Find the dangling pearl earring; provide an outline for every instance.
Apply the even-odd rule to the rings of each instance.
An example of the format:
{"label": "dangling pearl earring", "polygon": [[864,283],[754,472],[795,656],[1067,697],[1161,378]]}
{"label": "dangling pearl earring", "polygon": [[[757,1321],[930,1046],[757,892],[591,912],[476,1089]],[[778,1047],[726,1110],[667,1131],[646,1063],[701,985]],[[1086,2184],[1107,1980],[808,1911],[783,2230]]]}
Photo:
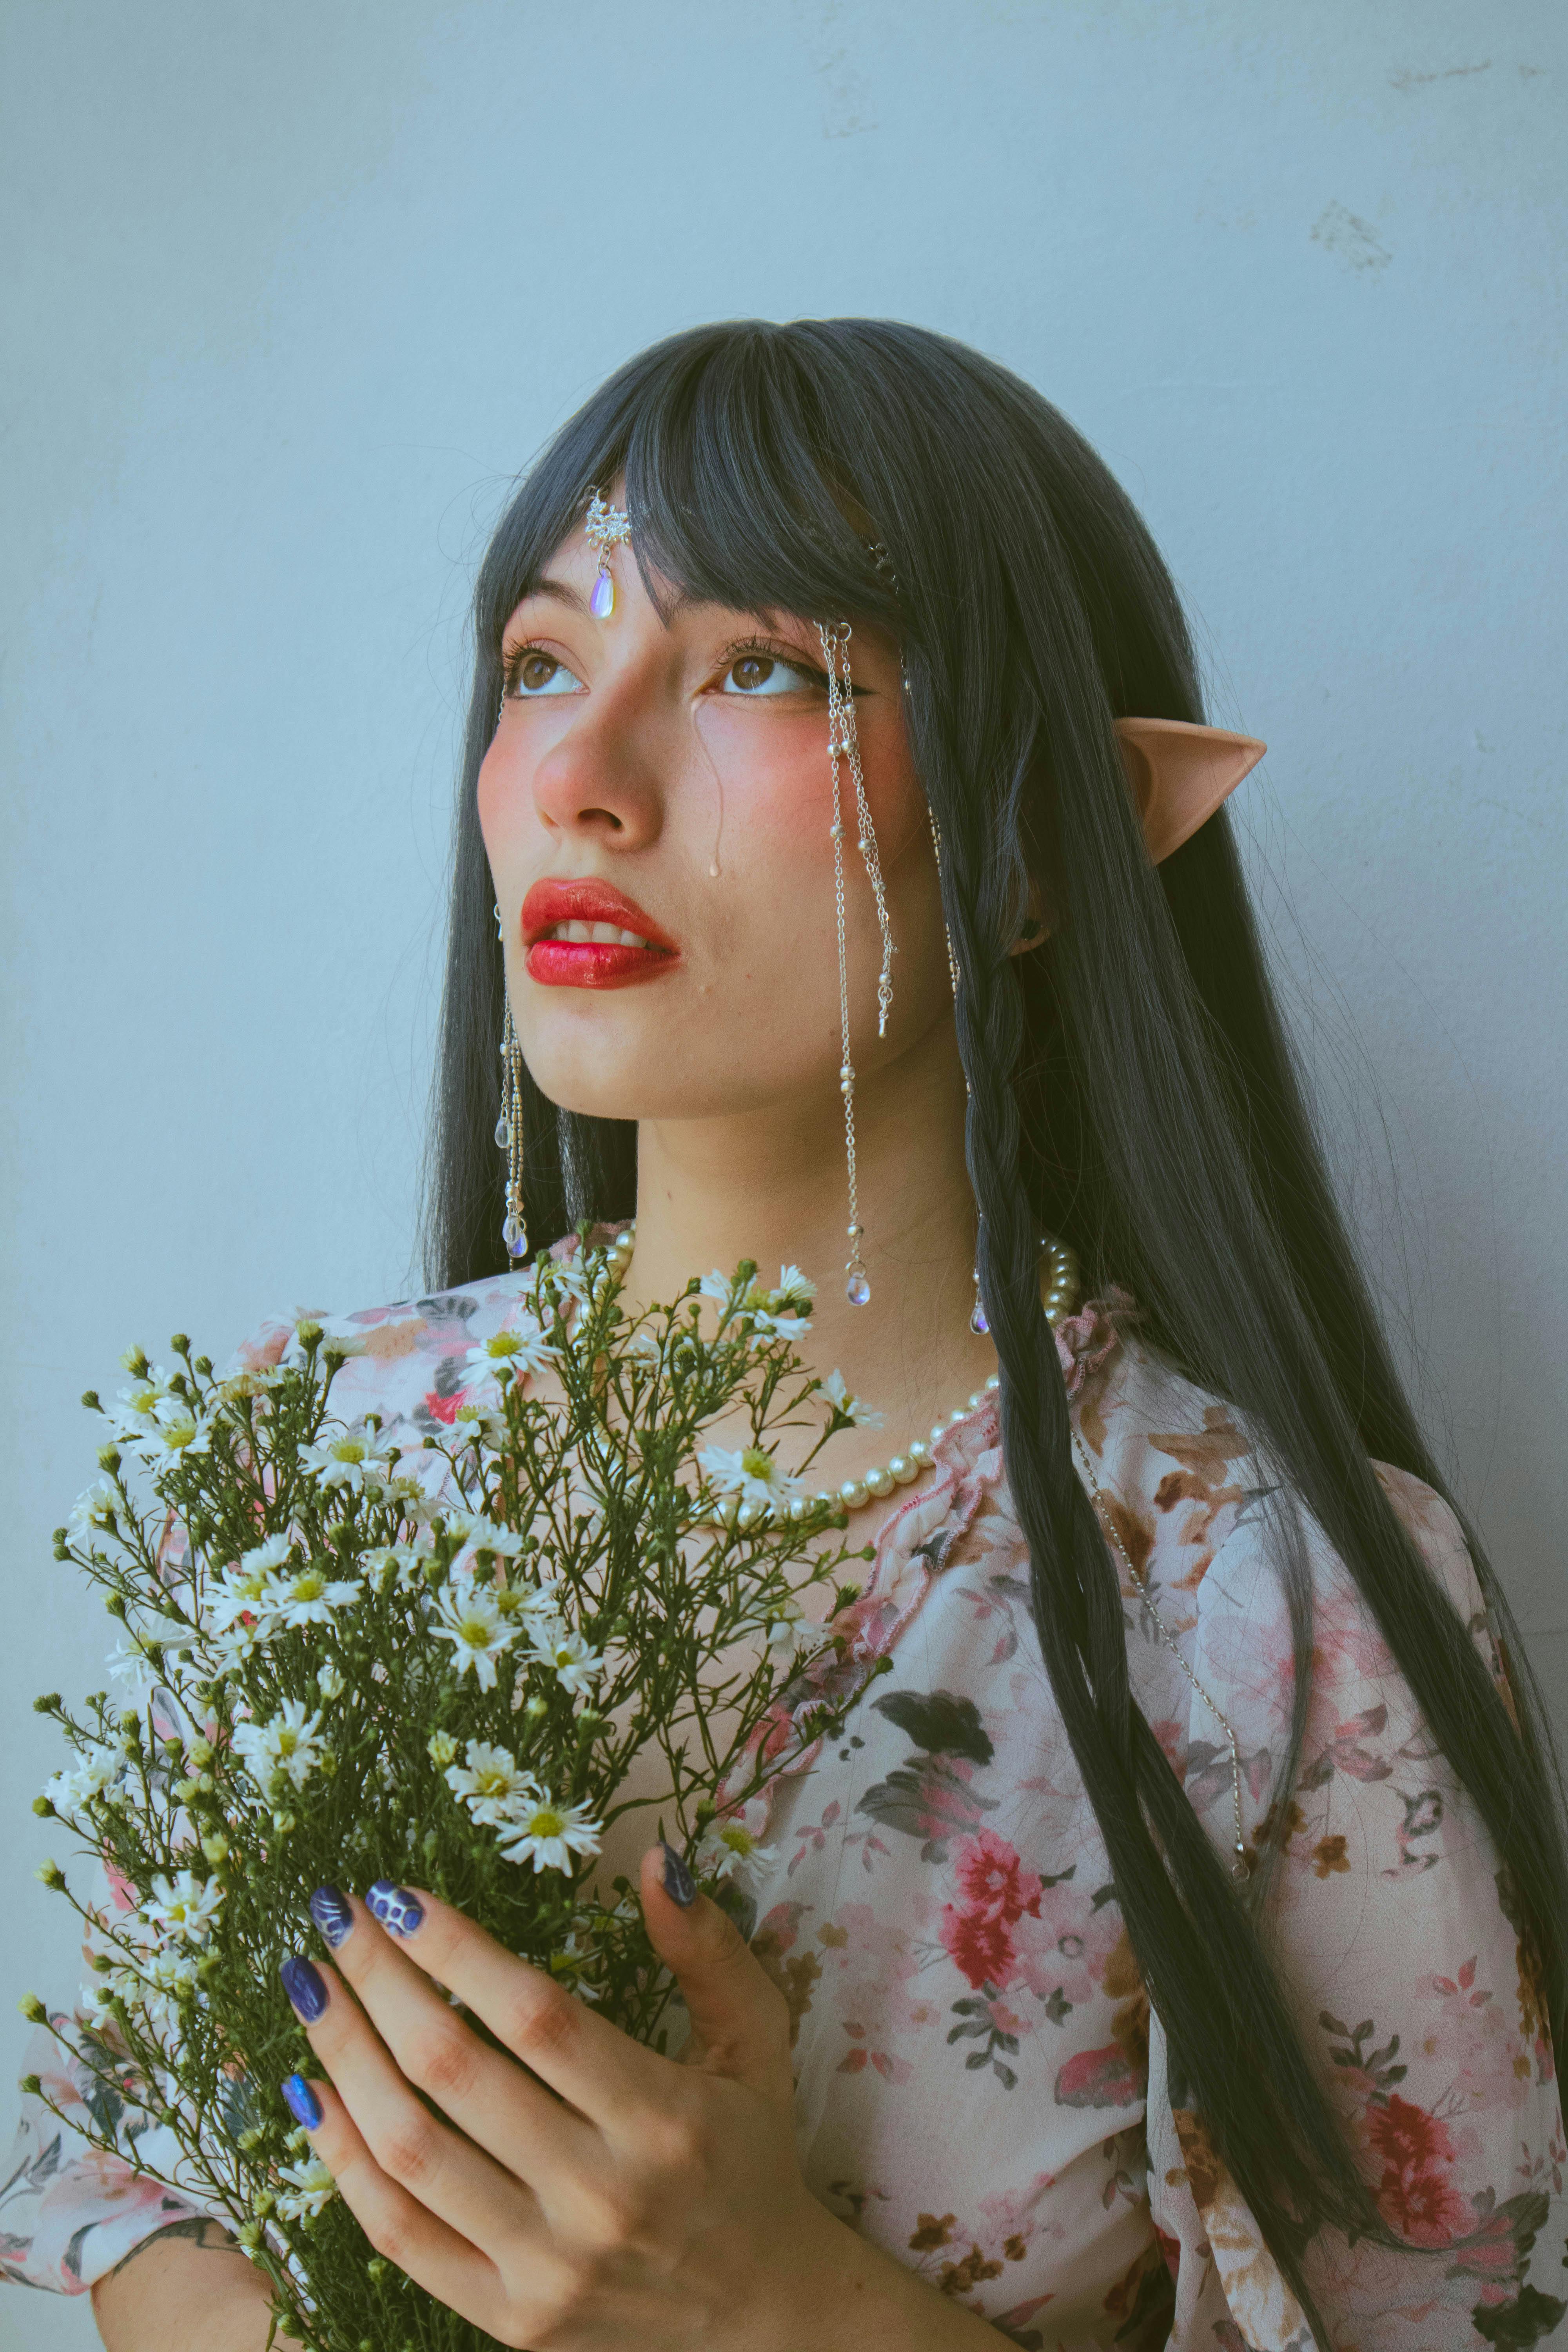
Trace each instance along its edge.
{"label": "dangling pearl earring", "polygon": [[[523,1140],[521,1118],[521,1056],[514,1028],[510,996],[506,997],[500,1052],[502,1064],[501,1104],[494,1132],[495,1144],[507,1154],[508,1166],[505,1215],[500,1234],[510,1259],[519,1264],[529,1252],[522,1196]],[[498,939],[504,940],[505,931],[498,903],[495,908]]]}

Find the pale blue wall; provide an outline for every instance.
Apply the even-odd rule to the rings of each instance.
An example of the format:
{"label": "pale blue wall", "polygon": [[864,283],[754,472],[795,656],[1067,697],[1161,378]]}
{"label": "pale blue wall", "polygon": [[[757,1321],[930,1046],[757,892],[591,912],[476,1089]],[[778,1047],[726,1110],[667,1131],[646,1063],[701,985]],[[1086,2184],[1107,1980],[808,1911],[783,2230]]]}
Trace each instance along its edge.
{"label": "pale blue wall", "polygon": [[[1268,738],[1273,755],[1237,803],[1295,911],[1281,923],[1385,1275],[1404,1282],[1458,1466],[1547,1664],[1568,1666],[1563,1566],[1563,281],[1568,19],[1552,0],[803,0],[575,5],[14,0],[0,19],[5,352],[5,1170],[16,1230],[6,1295],[5,1790],[20,1807],[55,1759],[27,1698],[87,1678],[101,1643],[49,1564],[47,1534],[90,1466],[76,1396],[132,1337],[186,1326],[218,1351],[270,1306],[396,1296],[406,1281],[468,568],[509,476],[612,363],[670,328],[735,312],[887,312],[967,337],[1034,379],[1092,436],[1144,508],[1194,604],[1212,666],[1215,715]],[[0,1982],[72,1977],[65,1922],[13,1872],[0,1918]],[[34,2350],[90,2340],[85,2312],[0,2296],[0,2345]],[[1405,1265],[1370,1200],[1382,1107],[1414,1217]]]}

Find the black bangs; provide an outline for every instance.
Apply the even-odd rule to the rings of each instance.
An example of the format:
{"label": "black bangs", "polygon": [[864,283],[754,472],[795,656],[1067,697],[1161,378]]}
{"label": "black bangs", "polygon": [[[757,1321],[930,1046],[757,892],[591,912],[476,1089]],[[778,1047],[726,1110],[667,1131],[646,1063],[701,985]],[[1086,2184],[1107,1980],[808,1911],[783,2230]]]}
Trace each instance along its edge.
{"label": "black bangs", "polygon": [[854,369],[833,346],[859,321],[785,327],[745,321],[675,338],[626,363],[547,447],[499,528],[481,576],[478,603],[481,646],[497,651],[506,618],[582,520],[590,493],[624,478],[634,554],[651,599],[666,610],[673,595],[755,612],[786,612],[806,618],[864,617],[900,635],[901,611],[888,574],[895,569],[871,502],[877,491],[856,478],[854,446],[865,432]]}

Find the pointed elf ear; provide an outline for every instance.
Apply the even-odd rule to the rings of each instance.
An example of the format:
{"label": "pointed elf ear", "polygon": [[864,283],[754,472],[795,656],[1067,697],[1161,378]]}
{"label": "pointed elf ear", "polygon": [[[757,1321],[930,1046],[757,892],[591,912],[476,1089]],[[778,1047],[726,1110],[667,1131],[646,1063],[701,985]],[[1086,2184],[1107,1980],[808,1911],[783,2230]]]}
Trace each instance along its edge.
{"label": "pointed elf ear", "polygon": [[1189,839],[1264,756],[1267,746],[1255,739],[1207,727],[1162,719],[1125,718],[1115,721],[1115,730],[1143,828],[1152,863],[1159,864]]}

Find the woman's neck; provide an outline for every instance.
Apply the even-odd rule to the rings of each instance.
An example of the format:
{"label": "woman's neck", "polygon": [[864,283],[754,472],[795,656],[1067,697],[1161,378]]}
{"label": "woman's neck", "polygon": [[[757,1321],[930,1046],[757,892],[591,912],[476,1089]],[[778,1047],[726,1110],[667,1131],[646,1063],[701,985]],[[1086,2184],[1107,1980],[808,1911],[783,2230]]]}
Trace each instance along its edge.
{"label": "woman's neck", "polygon": [[823,1483],[853,1475],[920,1435],[981,1384],[995,1366],[991,1342],[970,1332],[975,1213],[963,1151],[964,1087],[950,1019],[896,1061],[859,1082],[856,1115],[862,1251],[872,1293],[868,1306],[851,1306],[845,1294],[847,1212],[843,1128],[836,1097],[828,1108],[787,1104],[703,1122],[645,1123],[639,1129],[637,1244],[627,1283],[630,1305],[673,1298],[690,1276],[754,1258],[762,1282],[776,1283],[781,1264],[795,1264],[817,1286],[810,1332],[799,1351],[816,1373],[839,1370],[852,1392],[885,1416],[881,1429],[841,1432],[819,1459]]}

